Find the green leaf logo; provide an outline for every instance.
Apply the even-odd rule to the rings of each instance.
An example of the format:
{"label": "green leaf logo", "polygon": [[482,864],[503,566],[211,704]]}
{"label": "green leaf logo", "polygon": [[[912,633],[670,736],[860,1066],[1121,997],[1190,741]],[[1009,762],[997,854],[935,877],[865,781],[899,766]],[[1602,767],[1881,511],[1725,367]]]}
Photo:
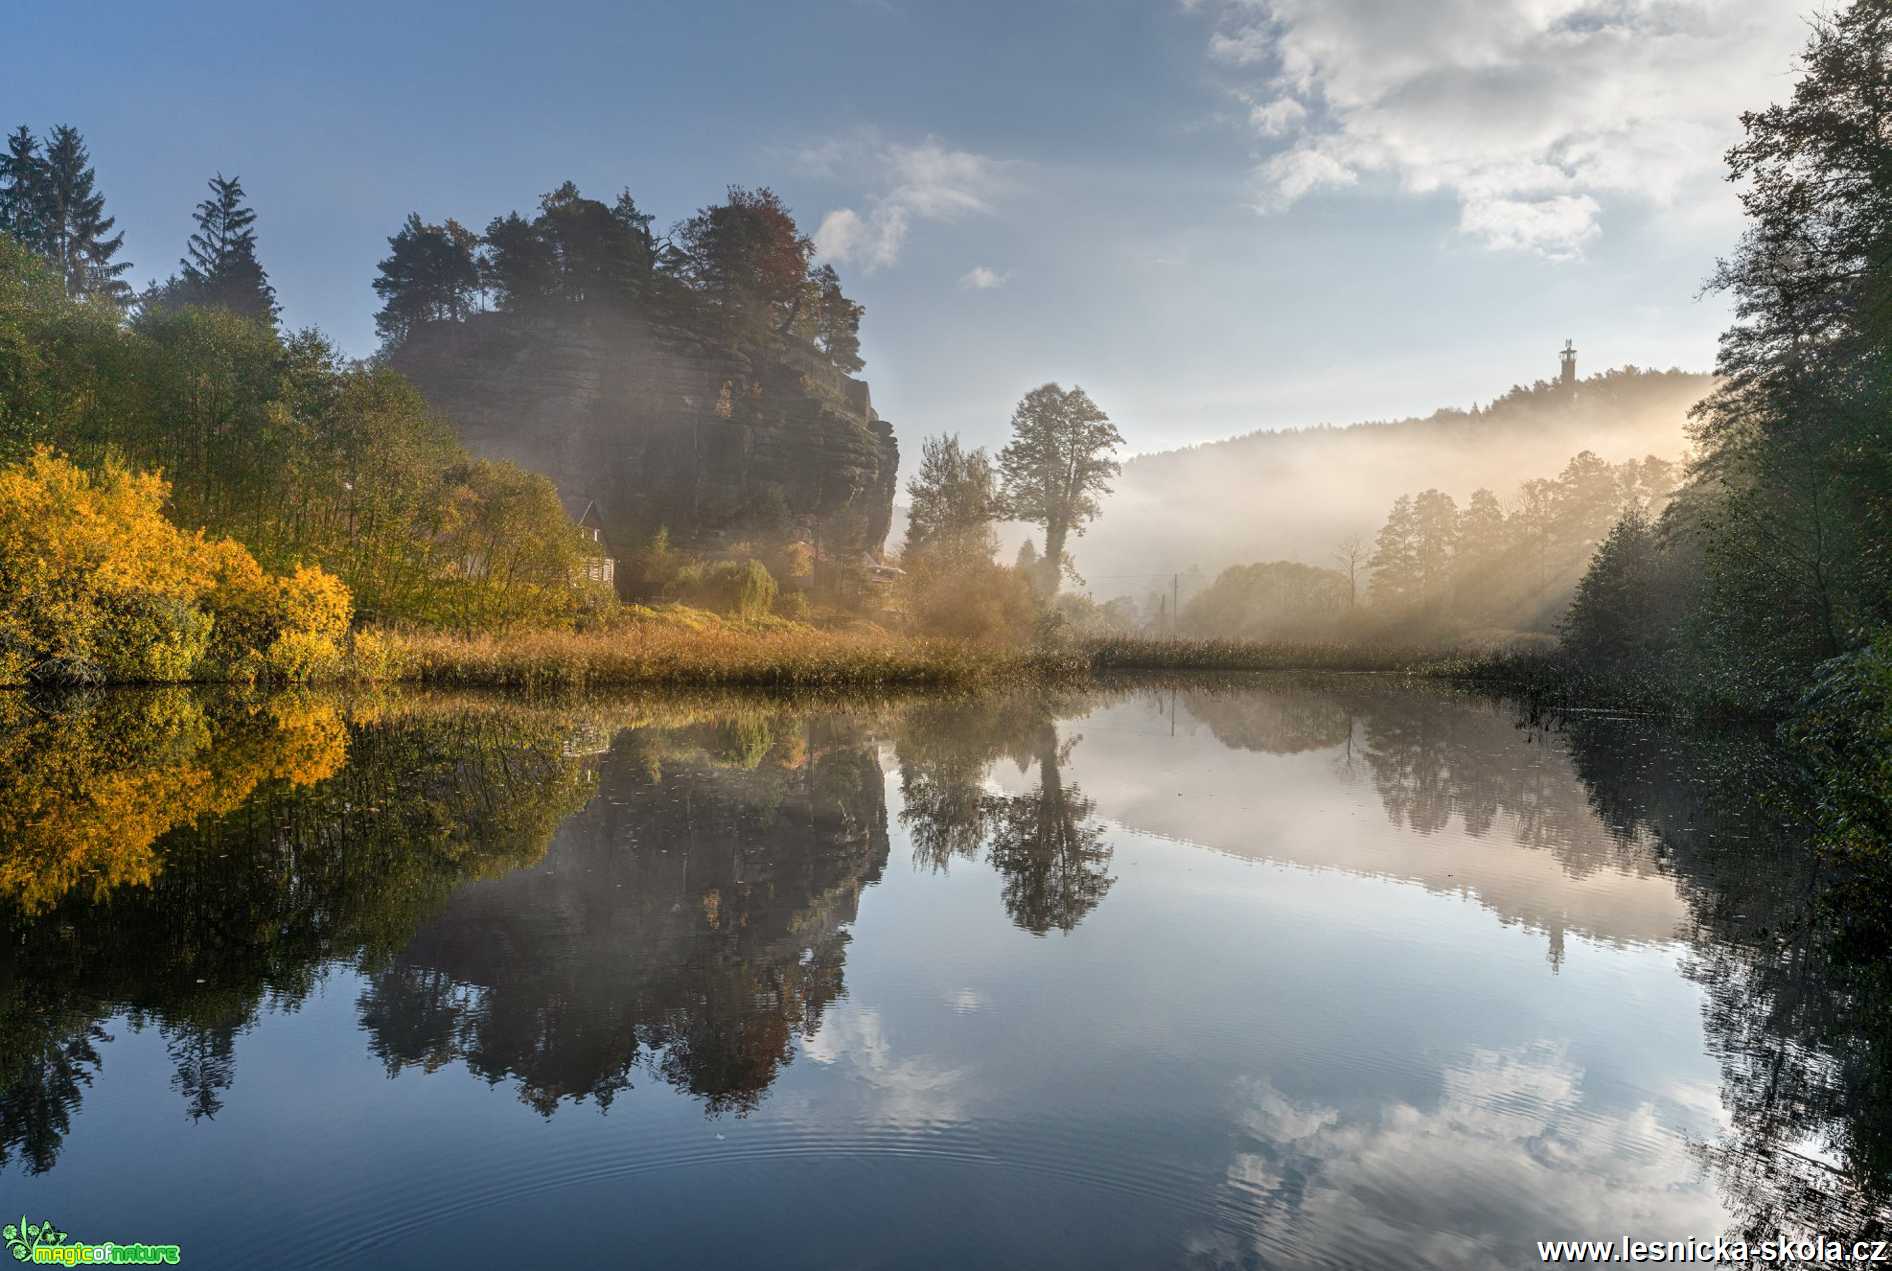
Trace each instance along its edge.
{"label": "green leaf logo", "polygon": [[29,1261],[36,1247],[60,1245],[66,1238],[68,1233],[57,1229],[50,1219],[43,1219],[37,1224],[30,1223],[23,1214],[17,1224],[8,1224],[3,1232],[9,1253],[18,1261]]}

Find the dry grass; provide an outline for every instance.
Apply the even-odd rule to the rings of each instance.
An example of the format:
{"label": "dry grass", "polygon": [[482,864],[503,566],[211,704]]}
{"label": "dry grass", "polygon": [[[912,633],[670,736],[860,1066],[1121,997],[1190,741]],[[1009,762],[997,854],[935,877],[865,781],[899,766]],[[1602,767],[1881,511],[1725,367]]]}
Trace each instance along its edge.
{"label": "dry grass", "polygon": [[732,686],[808,689],[878,687],[971,688],[1081,678],[1088,668],[1083,656],[1039,653],[951,641],[902,639],[824,632],[805,627],[750,631],[730,625],[691,631],[666,624],[644,624],[616,631],[580,634],[550,632],[495,638],[412,633],[394,636],[399,676],[428,685],[542,690],[644,685],[705,687]]}
{"label": "dry grass", "polygon": [[883,688],[976,689],[1034,684],[1066,684],[1121,672],[1361,671],[1452,675],[1461,666],[1435,651],[1352,646],[1120,639],[1093,640],[1052,650],[1006,647],[966,641],[901,637],[874,631],[836,632],[775,620],[762,625],[732,622],[694,611],[676,611],[595,633],[544,632],[500,637],[417,633],[389,634],[388,676],[440,687],[577,690],[623,686],[758,687],[801,690]]}
{"label": "dry grass", "polygon": [[1094,672],[1156,671],[1200,671],[1223,672],[1319,670],[1429,674],[1452,673],[1452,658],[1441,650],[1353,644],[1308,644],[1221,640],[1112,637],[1088,641],[1084,649]]}

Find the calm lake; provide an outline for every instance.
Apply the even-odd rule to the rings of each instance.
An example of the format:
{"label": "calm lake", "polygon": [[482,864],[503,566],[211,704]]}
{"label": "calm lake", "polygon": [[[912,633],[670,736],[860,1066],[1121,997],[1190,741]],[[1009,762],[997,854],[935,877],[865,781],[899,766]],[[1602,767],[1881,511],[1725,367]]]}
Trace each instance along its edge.
{"label": "calm lake", "polygon": [[0,703],[1,1211],[51,1221],[74,1240],[180,1244],[186,1265],[881,1267],[1516,1267],[1537,1265],[1536,1240],[1871,1229],[1892,1149],[1884,1038],[1862,1034],[1855,1006],[1879,972],[1837,963],[1809,899],[1817,866],[1754,799],[1772,758],[1754,738],[1669,738],[1634,720],[1595,718],[1533,728],[1508,704],[1367,677],[1277,677],[985,700],[828,703],[642,698],[552,705],[473,697],[227,699],[175,691]]}

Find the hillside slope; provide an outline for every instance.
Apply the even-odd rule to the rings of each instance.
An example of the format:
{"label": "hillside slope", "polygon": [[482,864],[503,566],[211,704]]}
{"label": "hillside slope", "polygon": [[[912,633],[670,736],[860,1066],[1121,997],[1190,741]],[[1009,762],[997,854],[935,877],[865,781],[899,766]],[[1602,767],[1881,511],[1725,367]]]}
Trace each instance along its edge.
{"label": "hillside slope", "polygon": [[1205,582],[1231,564],[1281,559],[1331,566],[1336,545],[1352,534],[1370,542],[1394,497],[1436,487],[1463,501],[1475,488],[1489,487],[1509,506],[1521,481],[1560,470],[1570,457],[1586,448],[1614,463],[1651,454],[1674,460],[1684,455],[1686,414],[1713,383],[1709,375],[1628,367],[1581,379],[1571,389],[1545,382],[1514,388],[1485,408],[1439,410],[1424,418],[1260,432],[1199,446],[1138,456],[1127,461],[1100,518],[1072,549],[1079,568],[1098,598],[1143,594],[1157,585],[1151,576],[1195,569]]}

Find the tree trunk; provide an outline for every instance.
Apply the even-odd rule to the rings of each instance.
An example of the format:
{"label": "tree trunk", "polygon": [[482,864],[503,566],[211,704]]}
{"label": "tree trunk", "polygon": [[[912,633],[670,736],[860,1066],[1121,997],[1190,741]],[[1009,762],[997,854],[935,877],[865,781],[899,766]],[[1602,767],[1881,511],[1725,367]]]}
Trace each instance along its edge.
{"label": "tree trunk", "polygon": [[1042,589],[1047,598],[1057,595],[1061,581],[1064,552],[1069,527],[1058,521],[1051,521],[1046,524],[1046,544],[1044,556],[1040,564]]}

